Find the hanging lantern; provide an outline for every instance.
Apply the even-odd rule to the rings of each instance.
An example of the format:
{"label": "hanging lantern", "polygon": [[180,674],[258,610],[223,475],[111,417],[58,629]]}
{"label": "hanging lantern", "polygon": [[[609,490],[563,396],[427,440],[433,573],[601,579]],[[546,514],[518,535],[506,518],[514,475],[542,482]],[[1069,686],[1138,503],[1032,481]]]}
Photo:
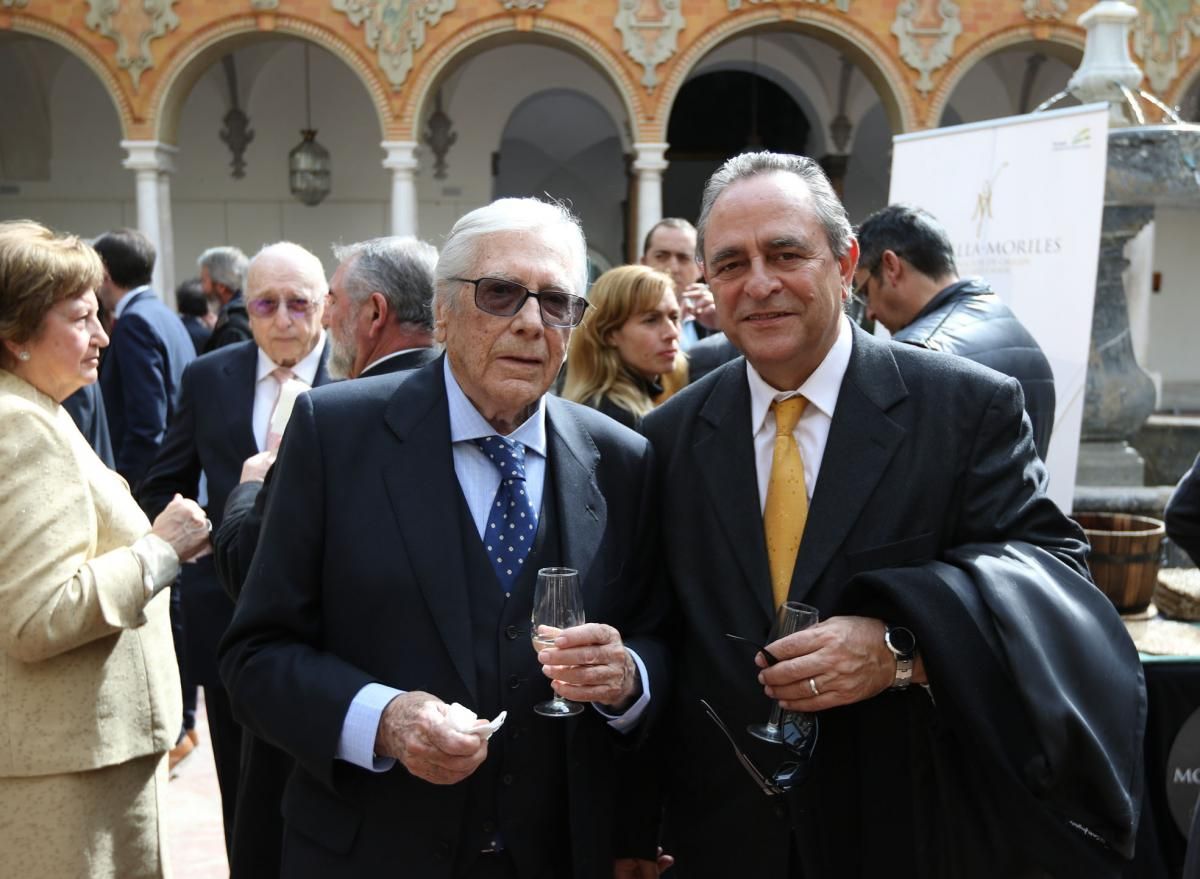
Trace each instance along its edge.
{"label": "hanging lantern", "polygon": [[317,132],[311,125],[311,111],[309,65],[309,47],[305,44],[305,73],[306,127],[301,131],[302,141],[289,152],[289,187],[291,194],[305,205],[314,206],[320,203],[331,191],[331,157],[329,151],[315,140]]}
{"label": "hanging lantern", "polygon": [[331,189],[331,160],[329,151],[316,141],[316,130],[310,128],[302,130],[302,141],[289,152],[289,187],[292,194],[305,205],[314,206],[318,204],[327,196]]}

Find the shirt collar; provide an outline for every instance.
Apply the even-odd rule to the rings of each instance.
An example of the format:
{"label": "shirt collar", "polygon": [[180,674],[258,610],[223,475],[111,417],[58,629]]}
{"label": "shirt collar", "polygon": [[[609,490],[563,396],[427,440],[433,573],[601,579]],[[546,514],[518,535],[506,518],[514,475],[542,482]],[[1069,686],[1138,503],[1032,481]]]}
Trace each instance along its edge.
{"label": "shirt collar", "polygon": [[[323,329],[317,343],[309,353],[304,358],[291,368],[296,377],[312,387],[319,367],[325,343],[325,333]],[[256,379],[256,384],[262,380],[278,367],[266,354],[260,347],[257,352]]]}
{"label": "shirt collar", "polygon": [[114,319],[118,319],[134,297],[142,292],[150,289],[149,285],[142,285],[126,292],[118,301],[114,307],[113,312]]}
{"label": "shirt collar", "polygon": [[751,398],[751,408],[753,432],[757,434],[762,428],[771,405],[776,399],[781,400],[798,395],[806,397],[810,407],[814,407],[828,417],[832,418],[845,374],[847,370],[853,345],[851,328],[847,317],[843,314],[839,319],[838,335],[826,356],[808,378],[797,390],[779,391],[767,383],[757,372],[747,357],[746,365],[747,377]]}
{"label": "shirt collar", "polygon": [[[451,442],[456,443],[496,435],[497,431],[483,417],[462,390],[453,374],[448,357],[444,361],[443,366],[449,411]],[[539,401],[535,412],[506,438],[512,441],[521,443],[526,449],[537,453],[544,458],[547,453],[545,418],[546,405],[544,397]]]}

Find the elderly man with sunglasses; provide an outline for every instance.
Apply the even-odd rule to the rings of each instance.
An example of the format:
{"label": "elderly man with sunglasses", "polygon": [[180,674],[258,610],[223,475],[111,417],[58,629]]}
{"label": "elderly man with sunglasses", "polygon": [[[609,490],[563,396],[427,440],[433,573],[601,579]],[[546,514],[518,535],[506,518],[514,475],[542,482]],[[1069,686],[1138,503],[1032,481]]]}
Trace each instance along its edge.
{"label": "elderly man with sunglasses", "polygon": [[[435,334],[446,355],[418,370],[319,389],[298,399],[277,460],[258,549],[222,650],[222,670],[236,710],[248,729],[282,747],[297,760],[283,800],[282,874],[293,878],[404,875],[427,877],[612,877],[615,755],[638,740],[653,719],[666,658],[653,632],[659,624],[650,453],[646,440],[592,410],[546,395],[564,360],[569,334],[586,311],[587,253],[579,224],[560,206],[529,199],[503,199],[460,218],[443,246],[436,271]],[[563,630],[551,648],[532,650],[530,622],[537,570],[554,565],[578,569],[587,623]],[[553,693],[591,705],[575,718],[542,717],[532,710]],[[506,719],[490,739],[479,721]]]}
{"label": "elderly man with sunglasses", "polygon": [[[215,528],[221,523],[228,495],[239,482],[244,460],[268,447],[268,426],[286,381],[314,387],[331,381],[326,366],[328,352],[322,325],[323,306],[328,291],[323,266],[316,256],[294,243],[282,242],[264,247],[251,261],[247,277],[246,303],[253,340],[228,345],[198,358],[183,372],[179,408],[169,427],[161,448],[137,495],[142,507],[156,514],[177,494],[202,501]],[[221,587],[211,554],[184,568],[180,578],[186,630],[185,659],[194,682],[203,687],[223,807],[227,846],[231,843],[240,766],[241,730],[232,714],[217,670],[216,649],[232,617],[233,603]]]}

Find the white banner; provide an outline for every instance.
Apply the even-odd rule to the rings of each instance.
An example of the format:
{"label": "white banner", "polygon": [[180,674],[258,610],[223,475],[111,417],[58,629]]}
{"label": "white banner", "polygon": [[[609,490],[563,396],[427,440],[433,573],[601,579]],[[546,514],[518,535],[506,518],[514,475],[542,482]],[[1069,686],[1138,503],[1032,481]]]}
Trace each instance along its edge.
{"label": "white banner", "polygon": [[1063,511],[1071,511],[1080,438],[1104,196],[1108,117],[1106,105],[1096,104],[1062,110],[993,120],[895,137],[889,202],[918,205],[935,215],[950,233],[960,277],[982,276],[1038,341],[1054,371],[1057,401],[1053,434],[1048,455],[1049,493]]}

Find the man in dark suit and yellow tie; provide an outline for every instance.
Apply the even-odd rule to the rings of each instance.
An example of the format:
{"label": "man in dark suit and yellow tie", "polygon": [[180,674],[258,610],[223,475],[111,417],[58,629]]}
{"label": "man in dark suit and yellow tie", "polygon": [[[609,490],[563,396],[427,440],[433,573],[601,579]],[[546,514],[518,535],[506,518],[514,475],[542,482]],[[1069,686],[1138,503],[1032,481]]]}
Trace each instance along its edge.
{"label": "man in dark suit and yellow tie", "polygon": [[[652,461],[646,440],[591,409],[546,395],[564,360],[571,329],[583,318],[587,277],[586,247],[578,222],[559,206],[528,199],[503,199],[460,218],[445,242],[436,268],[435,334],[446,355],[416,371],[339,383],[299,397],[275,465],[259,543],[222,650],[222,671],[240,721],[296,759],[282,802],[281,875],[292,877],[416,876],[437,878],[610,879],[613,870],[614,760],[653,720],[665,659],[654,630],[659,622]],[[537,570],[555,565],[578,569],[588,623],[565,629],[551,649],[532,650],[530,621]],[[508,717],[491,740],[453,725],[455,702],[484,718]],[[569,700],[593,703],[575,718],[546,718],[533,711],[554,689]],[[497,511],[510,510],[532,541],[494,541]]]}
{"label": "man in dark suit and yellow tie", "polygon": [[[1046,479],[1016,381],[967,361],[876,339],[853,327],[843,313],[859,252],[843,207],[816,162],[795,156],[751,152],[727,161],[706,186],[699,225],[698,257],[728,338],[745,354],[683,391],[644,420],[663,482],[659,513],[674,605],[675,682],[661,738],[666,822],[662,841],[682,879],[711,876],[902,877],[1024,876],[1073,870],[1113,877],[1132,850],[1140,802],[1145,695],[1139,660],[1114,610],[1088,580],[1083,533],[1044,494]],[[757,744],[744,730],[766,719],[774,699],[787,711],[812,713],[820,724],[814,750]],[[818,607],[822,622],[754,651],[725,633],[765,643],[777,607],[785,598]],[[742,750],[779,784],[760,787],[735,758],[730,741],[705,713],[704,699]]]}

